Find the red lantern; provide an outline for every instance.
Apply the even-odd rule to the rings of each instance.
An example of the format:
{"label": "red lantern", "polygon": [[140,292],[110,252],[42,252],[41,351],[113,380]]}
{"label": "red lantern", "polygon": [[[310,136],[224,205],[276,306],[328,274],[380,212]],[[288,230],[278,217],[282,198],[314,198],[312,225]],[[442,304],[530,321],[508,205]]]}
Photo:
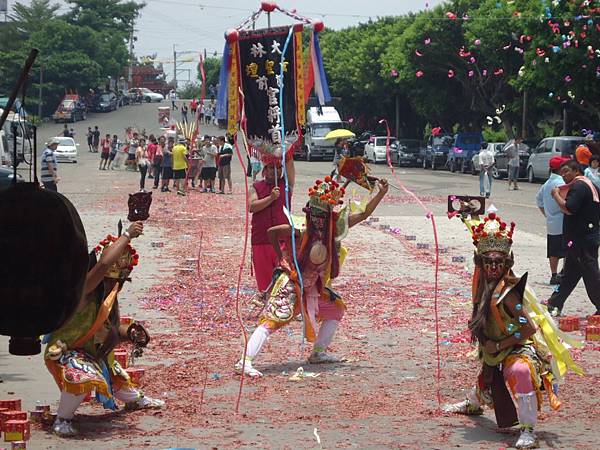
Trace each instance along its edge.
{"label": "red lantern", "polygon": [[277,7],[276,3],[274,1],[264,0],[261,3],[261,7],[262,11],[269,13],[273,12]]}

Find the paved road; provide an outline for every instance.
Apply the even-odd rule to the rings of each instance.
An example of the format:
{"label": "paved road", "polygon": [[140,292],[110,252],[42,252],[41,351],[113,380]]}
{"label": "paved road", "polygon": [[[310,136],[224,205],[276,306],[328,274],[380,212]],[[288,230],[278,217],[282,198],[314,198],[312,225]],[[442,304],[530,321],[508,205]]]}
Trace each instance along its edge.
{"label": "paved road", "polygon": [[[106,205],[107,192],[136,192],[138,183],[138,174],[124,171],[98,171],[99,154],[88,153],[85,135],[88,126],[98,125],[101,133],[118,134],[122,139],[126,126],[145,128],[148,133],[158,133],[157,104],[144,104],[127,107],[107,114],[90,114],[86,121],[73,124],[80,153],[77,164],[61,164],[59,168],[61,180],[59,190],[72,200],[80,212],[91,244],[108,232],[113,232],[124,205]],[[508,191],[506,181],[495,181],[491,201],[505,218],[517,222],[519,234],[515,246],[521,271],[530,270],[537,281],[537,287],[544,295],[550,292],[541,280],[546,277],[545,236],[544,219],[535,206],[535,194],[541,185],[522,183],[520,191]],[[466,256],[471,249],[466,244],[466,233],[445,218],[446,205],[443,199],[450,194],[478,194],[478,178],[471,175],[453,174],[443,171],[434,172],[417,168],[396,168],[396,176],[392,176],[389,169],[382,164],[371,167],[374,175],[389,178],[392,183],[402,183],[417,194],[438,217],[443,244],[460,246]],[[40,356],[32,358],[15,358],[6,356],[6,338],[0,338],[0,371],[5,381],[0,387],[0,396],[15,392],[23,396],[26,408],[31,408],[38,399],[56,404],[56,388],[44,369]],[[414,227],[424,240],[431,240],[429,227],[422,218],[426,214],[404,193],[391,190],[389,197],[376,213],[390,222],[405,227]],[[150,248],[150,241],[160,236],[161,230],[148,230],[148,240],[139,243],[141,255],[150,255],[136,273],[136,283],[129,287],[122,300],[126,313],[132,311],[140,293],[155,280],[153,275],[171,262],[151,257],[157,250]],[[331,162],[297,162],[298,182],[294,200],[296,211],[306,199],[303,194],[315,179],[331,172]],[[243,176],[239,162],[234,161],[233,168],[235,197],[243,204]],[[62,132],[63,124],[45,124],[39,131],[39,144]],[[33,444],[29,448],[77,448],[76,442],[71,446],[54,447],[56,439],[37,431],[36,438],[44,441]],[[572,303],[581,312],[589,312],[590,307],[580,286]],[[201,133],[222,134],[222,130],[210,126],[201,128]],[[137,316],[143,319],[153,313],[136,309]],[[426,277],[430,277],[430,269],[425,267]],[[402,261],[395,263],[402,269]],[[386,267],[387,271],[397,267]],[[417,266],[409,270],[420,270]],[[425,229],[419,220],[425,223]]]}

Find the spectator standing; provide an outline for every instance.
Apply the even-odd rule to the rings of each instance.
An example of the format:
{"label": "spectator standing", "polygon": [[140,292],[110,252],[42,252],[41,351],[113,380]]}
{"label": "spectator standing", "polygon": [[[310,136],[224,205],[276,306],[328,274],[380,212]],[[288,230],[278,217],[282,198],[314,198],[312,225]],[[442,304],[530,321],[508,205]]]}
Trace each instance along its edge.
{"label": "spectator standing", "polygon": [[587,295],[596,308],[595,315],[600,315],[600,270],[598,264],[598,250],[600,242],[599,222],[600,218],[600,202],[598,190],[590,180],[583,176],[580,165],[574,160],[568,160],[561,165],[560,173],[566,185],[553,188],[552,196],[564,214],[563,225],[563,238],[566,243],[566,255],[564,265],[563,274],[559,288],[553,293],[548,302],[548,309],[555,315],[560,315],[567,299],[578,283],[583,277]]}
{"label": "spectator standing", "polygon": [[154,157],[152,160],[152,164],[154,183],[153,189],[157,189],[159,185],[161,173],[162,167],[161,169],[163,158],[163,154],[165,146],[165,136],[158,137],[159,138]]}
{"label": "spectator standing", "polygon": [[566,252],[563,237],[563,219],[564,215],[560,208],[552,196],[553,189],[564,184],[564,180],[559,173],[560,167],[566,159],[559,157],[552,157],[549,162],[549,166],[551,171],[550,176],[546,182],[541,186],[537,194],[536,199],[537,206],[546,219],[547,239],[547,256],[551,271],[550,285],[555,285],[560,284],[560,277],[558,273],[558,268],[559,260],[564,258]]}
{"label": "spectator standing", "polygon": [[226,140],[224,136],[219,136],[217,141],[218,143],[219,155],[218,166],[219,188],[219,193],[224,194],[225,184],[227,181],[228,189],[228,194],[232,194],[231,165],[231,161],[233,154],[233,148]]}
{"label": "spectator standing", "polygon": [[479,179],[480,191],[480,195],[489,198],[491,194],[492,178],[492,169],[495,163],[495,159],[493,154],[491,150],[489,150],[487,146],[481,149],[478,156],[478,160],[480,168]]}
{"label": "spectator standing", "polygon": [[147,144],[148,162],[149,162],[148,169],[148,173],[147,175],[148,179],[153,179],[153,176],[152,163],[154,159],[156,152],[157,146],[157,142],[155,136],[151,133],[148,139],[149,143]]}
{"label": "spectator standing", "polygon": [[577,161],[581,166],[581,170],[584,171],[589,165],[589,160],[592,155],[587,143],[593,142],[593,136],[590,134],[585,137],[585,143],[579,144],[575,151],[575,157]]}
{"label": "spectator standing", "polygon": [[170,192],[169,185],[170,180],[173,178],[172,155],[173,155],[172,151],[174,144],[174,137],[169,136],[167,144],[163,151],[162,170],[162,185],[161,192]]}
{"label": "spectator standing", "polygon": [[506,150],[508,162],[508,189],[518,190],[518,180],[520,165],[520,152],[522,149],[522,137],[518,136],[508,145]]}
{"label": "spectator standing", "polygon": [[108,169],[110,170],[114,168],[115,167],[111,167],[115,160],[121,143],[117,135],[113,135],[113,137],[111,141],[110,142],[110,151],[108,165]]}
{"label": "spectator standing", "polygon": [[128,170],[137,171],[138,169],[135,160],[136,151],[139,144],[139,137],[137,132],[133,132],[132,138],[129,141],[127,161],[126,165]]}
{"label": "spectator standing", "polygon": [[589,159],[589,167],[586,168],[584,174],[587,178],[591,180],[596,187],[596,188],[600,190],[600,177],[598,173],[600,162],[600,156],[596,155],[592,155]]}
{"label": "spectator standing", "polygon": [[204,102],[200,103],[198,107],[199,111],[199,123],[205,124],[205,116],[206,108]]}
{"label": "spectator standing", "polygon": [[196,99],[197,98],[193,98],[190,103],[190,110],[193,122],[194,120],[195,122],[197,111],[198,103]]}
{"label": "spectator standing", "polygon": [[183,123],[188,123],[188,108],[185,102],[184,102],[181,108],[181,112],[182,120]]}
{"label": "spectator standing", "polygon": [[206,124],[208,125],[212,124],[212,116],[213,112],[212,105],[209,104],[206,108],[205,113],[206,120]]}
{"label": "spectator standing", "polygon": [[178,109],[177,104],[176,106],[177,94],[175,90],[171,90],[169,94],[169,97],[171,101],[172,106],[172,110],[174,110]]}
{"label": "spectator standing", "polygon": [[[117,152],[113,166],[113,169],[120,169],[126,161],[128,156],[128,146],[123,144],[123,142],[117,138]],[[114,142],[114,136],[113,139]]]}
{"label": "spectator standing", "polygon": [[172,156],[173,160],[172,162],[174,183],[174,187],[177,191],[177,195],[185,196],[185,183],[186,171],[188,166],[187,161],[188,150],[185,144],[186,142],[185,138],[180,138],[179,143],[172,148]]}
{"label": "spectator standing", "polygon": [[201,170],[201,176],[203,183],[203,187],[202,192],[215,192],[214,185],[217,170],[216,161],[216,157],[218,154],[218,148],[211,142],[211,138],[208,134],[204,136],[202,151],[204,156],[203,162],[203,166]]}
{"label": "spectator standing", "polygon": [[198,140],[195,147],[190,151],[190,157],[189,166],[187,178],[191,181],[192,187],[195,188],[199,178],[202,165],[203,165],[202,157],[202,153],[199,148],[200,148],[202,141]]}
{"label": "spectator standing", "polygon": [[65,122],[63,132],[63,137],[71,137],[70,134],[70,132],[68,128],[68,126]]}
{"label": "spectator standing", "polygon": [[106,134],[105,138],[102,139],[100,145],[101,149],[100,158],[99,170],[106,170],[108,162],[110,156],[111,146],[111,139],[110,134]]}
{"label": "spectator standing", "polygon": [[95,125],[92,135],[92,150],[97,153],[100,141],[100,132],[97,125],[96,127]]}
{"label": "spectator standing", "polygon": [[140,174],[140,191],[145,191],[145,180],[147,173],[149,165],[148,154],[146,146],[146,142],[144,138],[141,138],[139,141],[138,146],[136,150],[135,157],[136,164],[139,170]]}
{"label": "spectator standing", "polygon": [[88,130],[86,134],[89,152],[92,152],[93,150],[93,132],[91,127],[88,127]]}
{"label": "spectator standing", "polygon": [[58,164],[55,152],[59,143],[58,139],[54,138],[49,142],[48,142],[44,151],[42,154],[41,163],[41,182],[46,189],[57,192],[57,185],[60,180],[58,176]]}

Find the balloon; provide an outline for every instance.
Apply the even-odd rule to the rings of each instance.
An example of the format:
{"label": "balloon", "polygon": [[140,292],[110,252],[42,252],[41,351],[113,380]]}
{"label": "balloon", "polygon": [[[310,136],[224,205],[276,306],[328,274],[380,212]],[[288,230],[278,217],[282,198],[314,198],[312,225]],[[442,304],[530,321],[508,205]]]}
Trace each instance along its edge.
{"label": "balloon", "polygon": [[474,42],[475,45],[477,46],[481,45],[481,41],[480,39],[476,39]]}
{"label": "balloon", "polygon": [[455,72],[452,70],[448,70],[448,78],[453,78],[455,76]]}
{"label": "balloon", "polygon": [[424,73],[424,72],[420,70],[416,72],[416,77],[418,78],[423,77]]}
{"label": "balloon", "polygon": [[468,72],[468,76],[471,77],[475,76],[474,75],[474,71],[472,70],[471,70]]}
{"label": "balloon", "polygon": [[424,55],[418,50],[415,50],[415,54],[420,57]]}
{"label": "balloon", "polygon": [[430,38],[426,38],[424,41],[425,46],[426,45],[429,45],[431,43],[431,39]]}

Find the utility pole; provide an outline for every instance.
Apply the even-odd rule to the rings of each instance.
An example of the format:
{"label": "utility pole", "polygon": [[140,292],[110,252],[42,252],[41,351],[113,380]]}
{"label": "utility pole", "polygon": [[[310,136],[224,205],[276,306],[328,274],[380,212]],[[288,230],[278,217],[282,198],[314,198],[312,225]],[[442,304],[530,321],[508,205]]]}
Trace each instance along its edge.
{"label": "utility pole", "polygon": [[173,46],[173,67],[174,69],[173,78],[175,92],[177,89],[177,53],[175,49],[176,45],[174,43]]}
{"label": "utility pole", "polygon": [[38,119],[41,124],[42,121],[42,100],[43,78],[43,65],[40,64],[39,86],[38,93]]}
{"label": "utility pole", "polygon": [[527,90],[525,89],[523,93],[523,97],[522,118],[522,128],[521,137],[523,138],[527,138],[527,105],[528,99]]}
{"label": "utility pole", "polygon": [[130,32],[129,45],[129,58],[128,81],[128,88],[129,90],[132,86],[133,76],[133,53],[134,43],[133,45],[134,37],[134,24],[132,23]]}

